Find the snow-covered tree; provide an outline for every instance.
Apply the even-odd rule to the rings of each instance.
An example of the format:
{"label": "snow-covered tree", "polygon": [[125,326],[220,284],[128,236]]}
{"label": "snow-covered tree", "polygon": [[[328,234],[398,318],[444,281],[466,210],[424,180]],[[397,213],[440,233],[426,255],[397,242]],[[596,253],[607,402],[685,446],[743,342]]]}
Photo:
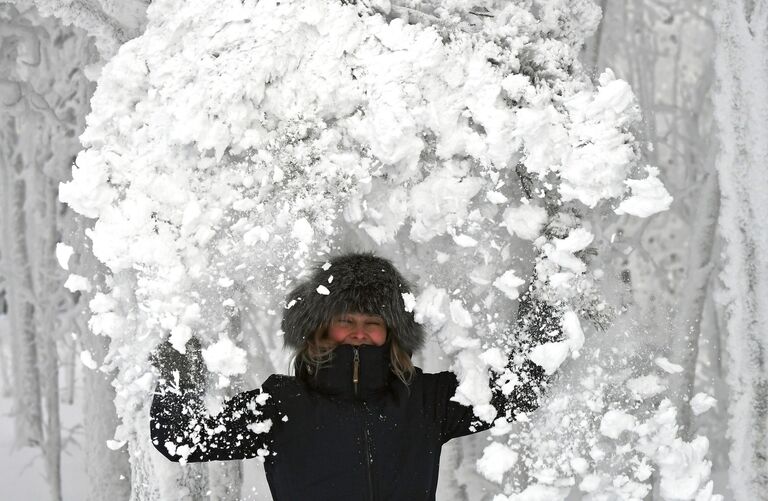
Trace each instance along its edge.
{"label": "snow-covered tree", "polygon": [[768,103],[765,83],[768,76],[768,6],[765,2],[719,2],[715,3],[714,17],[717,33],[715,67],[718,86],[714,102],[721,146],[717,160],[717,168],[722,194],[719,230],[725,241],[724,256],[725,266],[721,275],[722,287],[719,299],[726,307],[727,330],[728,380],[730,392],[728,434],[732,442],[730,450],[730,485],[736,499],[764,499],[768,490],[768,421],[765,416],[768,405],[768,371],[766,367],[768,320],[768,282],[766,257],[763,253],[768,241],[768,225],[764,216],[766,205],[763,188],[768,180],[765,167],[768,156]]}
{"label": "snow-covered tree", "polygon": [[[0,4],[0,45],[3,57],[0,61],[0,199],[4,205],[0,214],[0,288],[3,299],[3,321],[8,326],[0,334],[9,336],[14,377],[12,388],[18,445],[38,445],[42,451],[51,500],[61,499],[61,467],[62,429],[59,421],[60,367],[66,367],[65,390],[71,395],[73,391],[77,347],[91,339],[84,324],[78,324],[85,303],[80,292],[74,294],[65,288],[66,273],[59,264],[67,265],[70,257],[65,247],[57,247],[62,235],[74,229],[73,214],[58,201],[58,183],[70,177],[71,163],[80,147],[77,137],[84,128],[88,102],[94,86],[84,75],[84,69],[97,58],[96,52],[84,32],[63,26],[57,19],[43,18],[30,6]],[[120,499],[130,482],[118,478],[127,462],[125,457],[105,449],[104,441],[112,436],[115,423],[114,396],[104,374],[88,379],[86,407],[99,410],[85,414],[89,431],[82,444],[91,465],[98,466],[90,471],[94,486],[99,488],[90,499]]]}

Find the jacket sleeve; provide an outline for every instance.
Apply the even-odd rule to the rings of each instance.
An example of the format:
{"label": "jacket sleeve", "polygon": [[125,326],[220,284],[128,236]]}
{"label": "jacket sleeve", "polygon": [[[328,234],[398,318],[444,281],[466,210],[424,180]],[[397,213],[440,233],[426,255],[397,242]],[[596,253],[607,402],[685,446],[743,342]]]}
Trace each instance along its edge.
{"label": "jacket sleeve", "polygon": [[[550,305],[533,299],[530,288],[521,298],[515,328],[516,346],[509,354],[505,373],[500,376],[492,375],[489,383],[492,390],[491,404],[497,411],[496,419],[504,418],[508,421],[515,421],[517,413],[528,413],[538,408],[539,401],[549,381],[542,368],[527,359],[525,355],[535,346],[558,339],[561,335],[560,318],[556,311]],[[452,400],[458,386],[458,380],[452,372],[438,373],[438,399],[443,400],[441,429],[443,442],[459,437],[489,429],[493,424],[481,420],[475,416],[472,407],[463,405]]]}
{"label": "jacket sleeve", "polygon": [[159,452],[172,461],[181,463],[252,458],[267,456],[271,438],[270,430],[275,422],[276,408],[273,397],[259,389],[241,393],[226,401],[221,411],[215,415],[208,414],[203,403],[203,382],[201,378],[201,360],[180,359],[178,354],[169,353],[172,360],[168,364],[167,346],[159,383],[154,394],[150,412],[150,429],[152,443]]}

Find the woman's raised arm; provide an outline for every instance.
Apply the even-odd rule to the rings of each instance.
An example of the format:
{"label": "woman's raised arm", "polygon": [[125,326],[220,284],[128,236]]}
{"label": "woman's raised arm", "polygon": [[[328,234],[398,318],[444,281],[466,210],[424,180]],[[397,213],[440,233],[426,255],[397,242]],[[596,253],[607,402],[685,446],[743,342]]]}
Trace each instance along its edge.
{"label": "woman's raised arm", "polygon": [[[534,347],[544,343],[557,340],[561,335],[560,317],[552,307],[543,302],[535,300],[529,289],[520,299],[515,328],[519,349],[508,354],[507,368],[517,379],[517,383],[511,386],[511,391],[505,392],[496,382],[496,376],[492,376],[490,384],[493,393],[491,403],[497,411],[497,418],[505,418],[509,421],[514,420],[517,413],[528,413],[538,408],[540,399],[549,380],[543,369],[526,358],[520,364],[515,362]],[[476,418],[472,408],[451,400],[458,386],[456,376],[451,372],[438,373],[438,399],[445,407],[440,410],[443,441],[489,429],[493,425]]]}
{"label": "woman's raised arm", "polygon": [[156,389],[150,411],[151,438],[156,449],[171,461],[184,462],[242,459],[269,455],[268,448],[271,439],[270,430],[275,423],[277,414],[274,402],[268,394],[259,389],[241,393],[226,401],[221,412],[212,416],[207,413],[202,400],[204,391],[205,371],[199,345],[195,340],[187,344],[187,355],[182,355],[167,342],[159,347],[152,363],[160,370],[160,380]]}

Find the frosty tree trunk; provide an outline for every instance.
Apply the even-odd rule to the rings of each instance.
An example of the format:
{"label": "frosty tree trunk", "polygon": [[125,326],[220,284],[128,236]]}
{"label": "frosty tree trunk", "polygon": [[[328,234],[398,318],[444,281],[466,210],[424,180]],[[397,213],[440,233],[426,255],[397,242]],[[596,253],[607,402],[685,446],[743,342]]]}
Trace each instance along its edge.
{"label": "frosty tree trunk", "polygon": [[23,167],[21,155],[12,145],[19,139],[16,134],[17,120],[10,116],[3,125],[6,133],[0,167],[2,171],[4,208],[3,213],[3,251],[8,298],[8,311],[12,345],[12,358],[14,379],[15,421],[17,441],[24,444],[39,444],[42,439],[42,418],[40,386],[40,376],[38,370],[38,356],[35,336],[35,307],[30,301],[33,292],[27,238],[27,221],[24,208],[27,196],[27,185],[21,174]]}
{"label": "frosty tree trunk", "polygon": [[[113,451],[106,446],[108,440],[112,440],[118,421],[114,401],[116,392],[110,382],[111,377],[100,371],[86,370],[83,375],[84,390],[83,409],[83,427],[89,432],[84,436],[85,469],[90,483],[86,501],[127,501],[131,495],[131,475],[126,448]],[[93,335],[83,328],[82,344],[96,360],[102,360],[107,351],[107,339]]]}
{"label": "frosty tree trunk", "polygon": [[688,266],[683,296],[676,317],[673,341],[671,346],[673,357],[684,369],[677,379],[678,413],[682,436],[689,440],[692,416],[689,401],[693,394],[698,354],[702,317],[706,298],[710,289],[709,285],[713,266],[713,252],[719,207],[719,191],[716,175],[710,172],[703,186],[703,190],[695,208],[692,237],[689,245],[687,262]]}
{"label": "frosty tree trunk", "polygon": [[719,229],[725,241],[725,266],[722,276],[727,314],[728,379],[731,395],[729,404],[731,449],[730,485],[736,499],[768,499],[768,421],[765,416],[768,409],[768,337],[768,257],[765,252],[768,239],[768,205],[765,194],[768,178],[768,74],[768,1],[722,0],[716,4],[714,13],[717,35],[715,66],[719,86],[715,100],[716,119],[719,127],[721,149],[717,164],[722,194],[722,210]]}
{"label": "frosty tree trunk", "polygon": [[106,375],[98,371],[87,371],[84,375],[84,392],[88,397],[83,399],[84,407],[83,426],[87,431],[84,440],[85,466],[89,484],[87,501],[123,501],[129,499],[131,491],[130,470],[126,449],[112,451],[106,447],[107,441],[113,438],[117,420],[114,404],[115,392]]}

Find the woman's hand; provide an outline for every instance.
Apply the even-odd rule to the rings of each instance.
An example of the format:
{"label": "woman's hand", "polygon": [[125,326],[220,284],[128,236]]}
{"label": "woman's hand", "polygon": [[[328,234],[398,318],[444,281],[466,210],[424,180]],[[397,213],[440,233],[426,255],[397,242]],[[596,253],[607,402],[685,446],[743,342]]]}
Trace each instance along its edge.
{"label": "woman's hand", "polygon": [[171,345],[167,340],[160,344],[149,359],[153,366],[159,371],[161,379],[165,380],[166,384],[173,383],[177,385],[180,390],[201,390],[205,383],[205,376],[206,370],[199,340],[193,336],[186,344],[186,353],[182,354]]}

